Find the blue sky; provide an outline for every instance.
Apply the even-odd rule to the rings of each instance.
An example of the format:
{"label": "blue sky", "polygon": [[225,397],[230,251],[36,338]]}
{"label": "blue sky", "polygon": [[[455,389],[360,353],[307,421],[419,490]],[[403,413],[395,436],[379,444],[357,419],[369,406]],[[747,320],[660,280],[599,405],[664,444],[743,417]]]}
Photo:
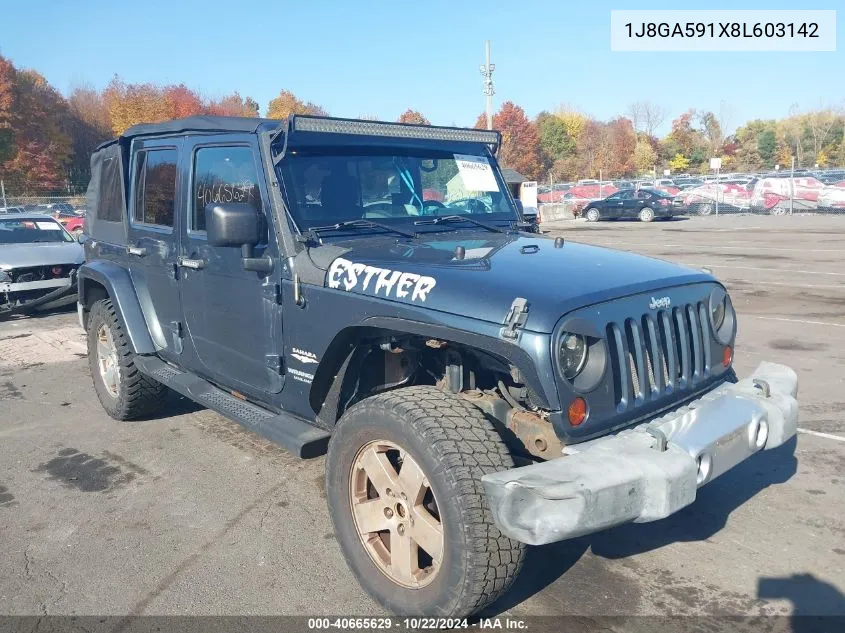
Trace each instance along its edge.
{"label": "blue sky", "polygon": [[[838,52],[809,53],[655,53],[611,52],[609,41],[610,9],[680,9],[679,2],[625,2],[532,0],[517,2],[442,1],[238,0],[145,0],[141,2],[31,0],[6,3],[0,23],[0,53],[22,67],[35,68],[63,93],[82,83],[102,88],[116,72],[127,82],[183,83],[211,97],[237,90],[258,100],[262,107],[283,87],[339,116],[371,115],[394,120],[407,106],[420,110],[436,124],[471,125],[484,106],[480,72],[486,38],[492,41],[496,88],[495,105],[509,99],[523,106],[530,116],[565,102],[602,120],[621,114],[630,102],[648,98],[667,109],[670,119],[689,108],[726,112],[731,129],[748,119],[786,116],[792,103],[804,108],[845,103],[845,40],[841,23],[837,27]],[[683,8],[795,9],[804,3],[771,1],[734,3],[683,2]],[[841,1],[822,0],[807,9],[836,9]]]}

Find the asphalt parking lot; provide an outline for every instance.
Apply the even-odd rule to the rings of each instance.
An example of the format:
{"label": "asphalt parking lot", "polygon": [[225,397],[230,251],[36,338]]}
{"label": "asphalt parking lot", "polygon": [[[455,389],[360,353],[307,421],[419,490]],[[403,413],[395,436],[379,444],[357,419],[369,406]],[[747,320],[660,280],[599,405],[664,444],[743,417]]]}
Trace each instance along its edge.
{"label": "asphalt parking lot", "polygon": [[[323,458],[302,462],[211,412],[172,397],[165,418],[117,424],[103,413],[91,386],[83,337],[72,311],[0,323],[0,613],[21,615],[274,614],[380,615],[382,611],[363,593],[342,559],[325,505]],[[634,251],[712,270],[730,289],[740,320],[735,364],[741,375],[764,359],[788,363],[798,371],[802,430],[795,444],[758,455],[701,490],[696,503],[663,522],[625,526],[601,534],[531,550],[523,574],[514,589],[490,610],[490,614],[535,615],[732,615],[845,614],[845,266],[845,217],[743,217],[683,219],[649,224],[563,222],[543,229],[567,239]]]}

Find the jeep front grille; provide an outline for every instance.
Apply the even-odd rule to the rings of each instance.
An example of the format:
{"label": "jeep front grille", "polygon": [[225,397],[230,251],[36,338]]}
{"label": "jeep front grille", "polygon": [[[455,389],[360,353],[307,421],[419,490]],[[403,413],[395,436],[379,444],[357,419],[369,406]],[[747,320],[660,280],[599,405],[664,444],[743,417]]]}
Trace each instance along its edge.
{"label": "jeep front grille", "polygon": [[659,311],[646,313],[639,318],[629,318],[620,323],[610,322],[607,327],[610,362],[613,376],[617,410],[621,412],[672,393],[689,391],[711,374],[710,328],[705,303],[699,302]]}

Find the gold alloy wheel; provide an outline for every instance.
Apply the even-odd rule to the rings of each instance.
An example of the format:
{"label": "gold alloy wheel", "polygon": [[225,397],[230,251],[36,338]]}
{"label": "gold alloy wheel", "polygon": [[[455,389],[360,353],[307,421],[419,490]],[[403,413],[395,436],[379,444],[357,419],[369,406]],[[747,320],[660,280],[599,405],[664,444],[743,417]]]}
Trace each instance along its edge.
{"label": "gold alloy wheel", "polygon": [[390,441],[379,440],[368,443],[358,452],[352,466],[350,481],[350,501],[355,525],[362,545],[378,568],[394,582],[408,588],[421,588],[432,582],[441,566],[444,547],[443,528],[432,489],[424,472],[408,452]]}
{"label": "gold alloy wheel", "polygon": [[119,364],[117,351],[110,328],[104,323],[99,326],[97,333],[97,363],[103,383],[109,393],[112,397],[117,398],[119,391]]}

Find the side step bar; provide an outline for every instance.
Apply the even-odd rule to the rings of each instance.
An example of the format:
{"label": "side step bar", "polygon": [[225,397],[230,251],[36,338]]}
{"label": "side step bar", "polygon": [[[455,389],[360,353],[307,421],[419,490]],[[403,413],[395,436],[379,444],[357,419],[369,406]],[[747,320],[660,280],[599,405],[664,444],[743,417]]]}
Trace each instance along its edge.
{"label": "side step bar", "polygon": [[136,356],[135,363],[140,371],[186,397],[239,423],[248,429],[283,447],[300,458],[313,458],[326,453],[330,434],[300,418],[286,413],[276,414],[259,406],[235,397],[198,376],[178,370],[154,356]]}

